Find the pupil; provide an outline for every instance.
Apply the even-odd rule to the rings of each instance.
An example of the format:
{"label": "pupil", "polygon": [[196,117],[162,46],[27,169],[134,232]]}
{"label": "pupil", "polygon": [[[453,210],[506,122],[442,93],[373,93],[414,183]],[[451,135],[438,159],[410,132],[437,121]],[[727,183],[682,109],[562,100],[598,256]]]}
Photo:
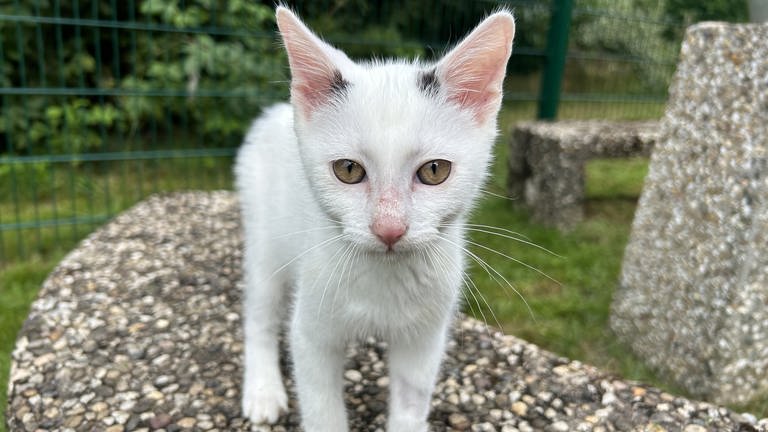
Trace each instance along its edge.
{"label": "pupil", "polygon": [[432,162],[431,167],[431,168],[433,175],[436,175],[437,170],[437,166],[438,166],[437,162]]}
{"label": "pupil", "polygon": [[351,174],[353,170],[354,166],[354,163],[350,161],[346,161],[345,164],[346,164],[346,168],[349,174]]}

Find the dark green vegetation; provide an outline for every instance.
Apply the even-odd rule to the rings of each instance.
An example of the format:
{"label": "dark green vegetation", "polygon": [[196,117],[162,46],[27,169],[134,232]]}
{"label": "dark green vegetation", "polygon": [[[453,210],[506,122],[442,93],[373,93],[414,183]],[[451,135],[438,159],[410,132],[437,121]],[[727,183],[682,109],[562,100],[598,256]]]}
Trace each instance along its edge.
{"label": "dark green vegetation", "polygon": [[[25,18],[2,20],[0,27],[0,86],[5,88],[0,99],[0,155],[77,155],[91,152],[145,150],[143,145],[179,129],[203,137],[210,148],[236,144],[248,119],[266,102],[285,96],[285,88],[273,86],[274,81],[284,79],[282,50],[273,40],[273,7],[249,1],[193,1],[181,8],[176,1],[163,0],[142,2],[128,1],[87,0],[82,2],[6,2],[0,6],[0,14]],[[79,25],[42,25],[34,22],[36,17],[69,19]],[[120,22],[124,27],[111,25]]]}

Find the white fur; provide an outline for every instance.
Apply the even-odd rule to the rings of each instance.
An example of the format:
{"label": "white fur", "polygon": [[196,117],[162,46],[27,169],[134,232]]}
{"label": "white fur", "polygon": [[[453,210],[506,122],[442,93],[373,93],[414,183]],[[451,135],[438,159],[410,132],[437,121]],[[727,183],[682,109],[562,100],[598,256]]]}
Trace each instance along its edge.
{"label": "white fur", "polygon": [[[488,118],[477,118],[477,100],[470,106],[452,102],[450,94],[429,95],[418,88],[418,75],[432,66],[403,62],[356,64],[315,37],[286,9],[278,8],[278,18],[291,62],[294,83],[303,78],[302,89],[293,88],[293,106],[283,103],[270,108],[252,126],[239,153],[235,170],[241,201],[245,235],[245,285],[244,307],[245,363],[242,406],[244,415],[256,423],[274,423],[288,405],[278,366],[278,334],[286,317],[303,429],[308,432],[346,432],[347,420],[342,394],[343,351],[350,341],[373,336],[389,342],[391,392],[388,426],[390,432],[426,431],[430,398],[444,349],[448,326],[454,314],[463,280],[464,256],[464,223],[486,175],[496,131],[496,115],[500,99],[480,108],[494,114]],[[343,97],[328,96],[326,103],[309,105],[295,92],[324,90],[320,81],[312,88],[316,71],[300,77],[308,59],[327,59],[349,84]],[[372,233],[371,225],[383,214],[406,222],[408,231],[391,249]],[[419,183],[415,173],[421,165],[436,158],[452,161],[452,173],[444,183],[433,187]],[[343,184],[332,172],[331,161],[347,158],[363,164],[368,177],[360,184]],[[486,80],[499,87],[499,70],[488,71]],[[504,66],[512,45],[504,52],[487,54],[502,57]],[[511,16],[503,12],[495,15],[509,18],[500,25],[510,25]],[[451,75],[437,64],[439,76]]]}

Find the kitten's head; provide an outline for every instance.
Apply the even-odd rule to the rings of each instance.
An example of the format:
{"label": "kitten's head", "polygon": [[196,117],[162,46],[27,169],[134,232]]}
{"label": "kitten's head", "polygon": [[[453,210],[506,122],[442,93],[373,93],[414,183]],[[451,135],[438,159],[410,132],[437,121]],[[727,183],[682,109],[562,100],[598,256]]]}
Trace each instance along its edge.
{"label": "kitten's head", "polygon": [[502,101],[502,86],[515,28],[512,15],[502,11],[490,16],[436,64],[425,65],[416,62],[394,61],[357,64],[340,51],[321,41],[289,9],[278,7],[277,21],[288,55],[292,77],[291,98],[295,114],[295,125],[303,165],[319,205],[332,219],[340,221],[349,239],[371,251],[406,251],[433,242],[448,226],[464,219],[485,179],[496,134],[496,117]]}

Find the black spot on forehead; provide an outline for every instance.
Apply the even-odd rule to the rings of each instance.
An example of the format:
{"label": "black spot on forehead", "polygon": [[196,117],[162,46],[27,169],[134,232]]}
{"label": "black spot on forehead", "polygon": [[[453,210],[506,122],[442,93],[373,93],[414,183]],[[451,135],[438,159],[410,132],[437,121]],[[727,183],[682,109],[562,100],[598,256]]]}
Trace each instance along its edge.
{"label": "black spot on forehead", "polygon": [[420,90],[429,96],[433,96],[437,94],[440,88],[440,84],[434,68],[427,71],[423,71],[418,74],[418,86]]}

